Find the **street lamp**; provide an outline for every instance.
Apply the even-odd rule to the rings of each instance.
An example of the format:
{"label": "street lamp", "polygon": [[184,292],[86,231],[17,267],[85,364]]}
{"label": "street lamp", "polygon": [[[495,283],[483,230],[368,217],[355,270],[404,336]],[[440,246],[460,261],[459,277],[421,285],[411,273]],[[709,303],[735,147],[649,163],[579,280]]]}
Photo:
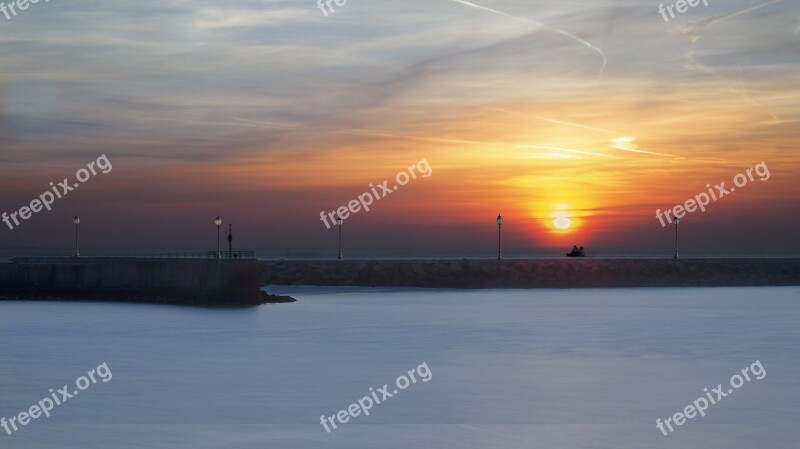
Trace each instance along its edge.
{"label": "street lamp", "polygon": [[217,227],[217,231],[218,237],[216,257],[217,259],[221,259],[220,244],[220,227],[222,223],[221,217],[217,216],[214,221],[214,222]]}
{"label": "street lamp", "polygon": [[232,224],[229,224],[229,234],[227,238],[228,239],[229,247],[229,258],[232,258],[232,243],[233,239],[232,234]]}
{"label": "street lamp", "polygon": [[678,247],[678,226],[680,222],[679,218],[675,217],[673,220],[673,224],[675,228],[675,240],[674,259],[678,259],[679,258]]}
{"label": "street lamp", "polygon": [[503,221],[503,217],[500,215],[497,216],[498,234],[498,252],[497,259],[498,261],[502,259],[501,246],[501,229]]}
{"label": "street lamp", "polygon": [[337,216],[337,220],[336,223],[339,228],[339,247],[337,260],[342,260],[343,258],[342,245],[342,232],[343,220],[341,216]]}
{"label": "street lamp", "polygon": [[74,257],[78,258],[79,257],[80,257],[78,241],[78,225],[80,224],[80,220],[79,216],[75,216],[73,220],[73,222],[75,225],[75,253]]}

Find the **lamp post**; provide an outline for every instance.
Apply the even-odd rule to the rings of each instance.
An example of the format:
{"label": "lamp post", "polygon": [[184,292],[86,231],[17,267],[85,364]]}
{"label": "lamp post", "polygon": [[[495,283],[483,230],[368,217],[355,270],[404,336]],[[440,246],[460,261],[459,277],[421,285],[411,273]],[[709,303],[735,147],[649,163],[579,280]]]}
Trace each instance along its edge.
{"label": "lamp post", "polygon": [[227,238],[229,245],[229,258],[232,258],[232,243],[233,239],[232,234],[232,224],[229,224],[229,233]]}
{"label": "lamp post", "polygon": [[498,234],[498,252],[497,259],[498,261],[502,259],[501,244],[501,229],[503,221],[503,217],[500,215],[497,216]]}
{"label": "lamp post", "polygon": [[336,223],[339,228],[339,244],[338,255],[337,260],[342,260],[343,258],[342,245],[342,234],[343,220],[341,216],[337,216],[337,220]]}
{"label": "lamp post", "polygon": [[679,218],[675,217],[673,220],[673,224],[675,228],[675,243],[674,254],[673,258],[676,259],[680,258],[679,257],[678,246],[678,226],[680,222]]}
{"label": "lamp post", "polygon": [[220,245],[220,227],[222,223],[221,217],[217,216],[214,221],[215,224],[217,228],[218,239],[217,240],[217,248],[216,257],[217,259],[221,259]]}
{"label": "lamp post", "polygon": [[75,226],[75,253],[74,257],[78,258],[79,256],[80,258],[78,239],[78,225],[80,224],[80,220],[79,216],[75,216],[73,220],[73,222]]}

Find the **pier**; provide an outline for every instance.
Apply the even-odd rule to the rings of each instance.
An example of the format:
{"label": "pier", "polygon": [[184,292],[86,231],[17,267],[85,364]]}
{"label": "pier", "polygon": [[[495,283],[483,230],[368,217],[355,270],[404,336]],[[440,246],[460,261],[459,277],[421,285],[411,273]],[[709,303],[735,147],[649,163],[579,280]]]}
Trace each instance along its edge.
{"label": "pier", "polygon": [[0,295],[5,299],[36,299],[87,300],[230,307],[253,306],[270,302],[289,302],[290,298],[268,296],[260,290],[262,286],[258,262],[253,258],[236,257],[219,259],[205,255],[185,253],[179,256],[123,257],[80,257],[16,258],[7,263],[0,263]]}
{"label": "pier", "polygon": [[767,286],[800,285],[800,258],[732,258],[726,259],[532,259],[479,260],[475,259],[451,260],[359,260],[261,261],[262,280],[265,284],[292,285],[452,288],[591,288]]}

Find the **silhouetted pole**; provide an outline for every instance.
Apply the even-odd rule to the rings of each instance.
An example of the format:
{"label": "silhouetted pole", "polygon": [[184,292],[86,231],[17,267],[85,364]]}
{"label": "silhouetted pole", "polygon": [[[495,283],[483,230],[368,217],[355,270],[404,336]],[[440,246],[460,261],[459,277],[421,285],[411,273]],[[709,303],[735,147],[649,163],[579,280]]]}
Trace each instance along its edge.
{"label": "silhouetted pole", "polygon": [[503,221],[503,217],[499,214],[497,218],[498,230],[498,253],[497,260],[501,260],[502,259],[501,244],[501,229]]}
{"label": "silhouetted pole", "polygon": [[339,246],[337,260],[342,260],[343,258],[342,243],[342,234],[343,220],[340,216],[338,217],[337,218],[337,225],[339,228]]}
{"label": "silhouetted pole", "polygon": [[680,221],[677,217],[673,219],[673,223],[675,228],[675,238],[674,259],[678,259],[679,258],[678,245],[678,226]]}
{"label": "silhouetted pole", "polygon": [[229,258],[232,258],[232,243],[233,239],[232,234],[232,224],[229,224],[229,233],[228,237],[229,249]]}
{"label": "silhouetted pole", "polygon": [[75,255],[73,255],[77,258],[80,257],[79,249],[78,236],[78,226],[80,222],[80,220],[79,216],[75,216],[73,222],[75,225]]}
{"label": "silhouetted pole", "polygon": [[214,222],[217,228],[217,238],[218,236],[217,243],[217,248],[216,257],[217,259],[221,259],[220,243],[220,227],[222,223],[221,217],[217,216]]}

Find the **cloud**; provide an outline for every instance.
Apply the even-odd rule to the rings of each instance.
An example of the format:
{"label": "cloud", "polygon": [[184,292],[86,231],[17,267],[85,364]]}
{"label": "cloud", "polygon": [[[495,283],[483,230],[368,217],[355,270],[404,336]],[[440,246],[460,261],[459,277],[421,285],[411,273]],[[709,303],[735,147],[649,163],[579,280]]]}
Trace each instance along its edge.
{"label": "cloud", "polygon": [[587,41],[571,33],[561,29],[550,26],[538,21],[519,16],[512,15],[501,11],[464,0],[451,0],[453,1],[467,6],[496,14],[520,21],[527,22],[567,37],[591,49],[599,54],[602,59],[602,66],[600,69],[598,74],[602,74],[606,67],[607,63],[607,59],[605,53],[599,48]]}
{"label": "cloud", "polygon": [[677,156],[669,154],[640,150],[638,145],[634,144],[635,138],[631,137],[624,136],[622,137],[618,137],[611,140],[612,144],[612,147],[618,150],[628,152],[644,154],[673,157],[677,157]]}
{"label": "cloud", "polygon": [[[192,208],[223,207],[225,199],[262,210],[291,205],[294,221],[313,214],[311,202],[347,193],[423,157],[437,161],[437,177],[408,191],[420,193],[403,211],[444,209],[449,216],[473,215],[504,200],[521,208],[542,194],[586,196],[585,208],[611,207],[608,201],[653,202],[634,196],[643,184],[669,191],[677,173],[696,184],[708,182],[710,170],[744,166],[757,158],[767,158],[792,180],[800,166],[794,143],[800,139],[797,72],[798,2],[724,3],[737,14],[722,13],[723,3],[707,9],[721,14],[686,26],[675,36],[650,4],[615,0],[600,0],[582,5],[555,0],[470,2],[407,0],[400,2],[351,2],[326,19],[313,2],[246,0],[175,0],[128,2],[75,1],[42,3],[0,28],[0,157],[17,178],[0,180],[11,203],[20,203],[41,187],[30,176],[63,176],[59,167],[75,167],[105,152],[115,161],[116,178],[129,173],[125,184],[109,179],[108,197],[120,196],[133,216],[149,202]],[[374,216],[391,223],[398,208],[388,207]],[[693,44],[682,37],[705,34],[706,38]],[[146,185],[146,200],[132,193]]]}
{"label": "cloud", "polygon": [[695,42],[701,38],[701,33],[707,26],[753,11],[772,4],[782,1],[783,0],[764,0],[764,1],[748,5],[726,13],[720,14],[698,21],[691,22],[685,25],[681,26],[678,30],[679,33],[690,36],[693,42]]}
{"label": "cloud", "polygon": [[197,12],[193,25],[202,30],[211,30],[224,29],[240,31],[244,28],[261,27],[275,27],[306,23],[308,26],[317,16],[308,9],[292,8],[294,9],[263,10],[224,8],[205,8]]}

